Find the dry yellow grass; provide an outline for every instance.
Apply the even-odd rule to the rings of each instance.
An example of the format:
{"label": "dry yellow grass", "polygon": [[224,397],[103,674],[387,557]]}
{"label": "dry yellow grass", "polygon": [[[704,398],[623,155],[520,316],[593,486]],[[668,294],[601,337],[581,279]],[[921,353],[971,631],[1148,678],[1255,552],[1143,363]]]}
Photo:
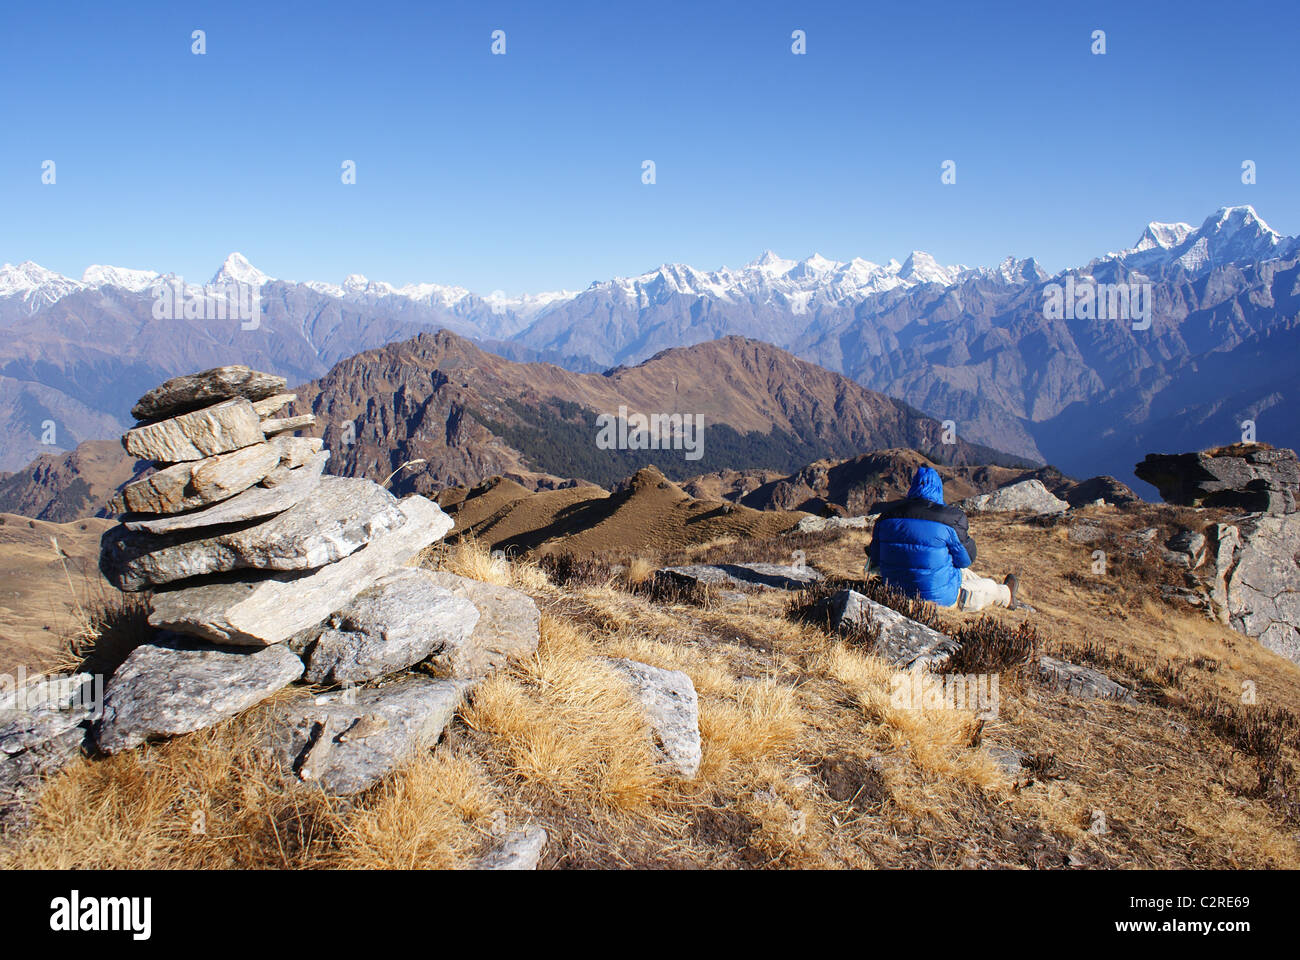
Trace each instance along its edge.
{"label": "dry yellow grass", "polygon": [[[999,716],[983,724],[968,710],[904,709],[891,698],[896,670],[881,660],[784,615],[785,597],[759,593],[701,605],[657,603],[623,585],[645,582],[649,563],[628,557],[626,575],[588,586],[557,587],[529,560],[501,560],[470,540],[429,552],[424,562],[531,593],[544,611],[539,649],[482,682],[440,745],[348,806],[282,783],[253,753],[261,709],[207,731],[109,760],[76,762],[54,780],[35,812],[32,831],[0,848],[0,866],[215,867],[465,867],[493,845],[495,825],[537,822],[551,835],[543,867],[1062,867],[1300,867],[1296,824],[1255,787],[1255,762],[1194,718],[1186,706],[1200,697],[1235,697],[1242,677],[1258,679],[1261,698],[1283,706],[1300,700],[1300,670],[1225,628],[1152,599],[1138,585],[1120,584],[1114,595],[1079,589],[1068,577],[1088,557],[1084,546],[1007,518],[976,518],[983,570],[1021,567],[1037,613],[1001,612],[1012,623],[1031,617],[1047,637],[1048,650],[1145,659],[1137,666],[1117,658],[1111,670],[1144,670],[1137,704],[1077,701],[1029,679],[1002,684]],[[699,694],[704,763],[692,782],[671,777],[658,762],[649,730],[625,684],[603,661],[622,656],[689,674]],[[808,562],[839,576],[855,576],[868,533],[855,531],[809,546]],[[1016,790],[988,753],[991,745],[1016,747],[1039,764],[1040,776]],[[697,557],[747,544],[692,546]],[[1161,681],[1170,662],[1181,668],[1177,683]]]}

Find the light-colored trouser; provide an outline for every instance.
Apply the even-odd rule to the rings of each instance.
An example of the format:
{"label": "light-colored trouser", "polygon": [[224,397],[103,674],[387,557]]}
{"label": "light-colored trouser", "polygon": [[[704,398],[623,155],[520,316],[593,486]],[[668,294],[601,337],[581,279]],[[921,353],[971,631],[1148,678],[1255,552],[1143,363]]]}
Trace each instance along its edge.
{"label": "light-colored trouser", "polygon": [[977,611],[993,605],[1009,607],[1011,602],[1010,588],[1006,585],[974,573],[968,568],[962,568],[961,573],[961,582],[956,607],[963,611]]}

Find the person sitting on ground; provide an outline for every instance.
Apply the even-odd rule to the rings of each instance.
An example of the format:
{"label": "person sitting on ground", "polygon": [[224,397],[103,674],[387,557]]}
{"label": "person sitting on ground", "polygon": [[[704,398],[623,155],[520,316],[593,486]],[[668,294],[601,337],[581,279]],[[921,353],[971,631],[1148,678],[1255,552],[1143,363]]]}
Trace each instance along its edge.
{"label": "person sitting on ground", "polygon": [[912,480],[907,499],[885,506],[875,525],[872,539],[866,550],[870,562],[868,568],[877,570],[886,584],[944,607],[956,606],[962,610],[979,610],[992,605],[1014,608],[1017,585],[1015,574],[1008,575],[1003,583],[976,574],[969,569],[976,557],[976,546],[968,531],[968,520],[962,509],[944,504],[942,480],[934,469],[922,465]]}

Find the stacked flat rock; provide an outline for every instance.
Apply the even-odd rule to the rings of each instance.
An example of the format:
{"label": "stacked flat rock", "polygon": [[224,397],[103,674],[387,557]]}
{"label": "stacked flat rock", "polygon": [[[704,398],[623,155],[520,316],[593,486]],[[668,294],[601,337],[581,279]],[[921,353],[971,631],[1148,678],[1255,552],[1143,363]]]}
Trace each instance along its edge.
{"label": "stacked flat rock", "polygon": [[277,417],[291,400],[283,378],[232,365],[170,380],[142,397],[132,410],[143,421],[122,438],[128,452],[155,460],[156,472],[125,487],[120,495],[127,512],[101,539],[100,569],[123,592],[151,591],[149,623],[159,634],[132,652],[108,681],[93,740],[101,752],[113,753],[210,726],[262,702],[295,682],[344,688],[317,696],[304,689],[278,697],[263,750],[291,776],[341,795],[365,789],[410,755],[436,741],[473,683],[511,657],[536,650],[539,617],[533,600],[517,591],[405,566],[454,525],[435,503],[417,495],[400,501],[372,480],[324,475],[328,454],[319,439],[292,436],[292,431],[313,425],[313,416]]}

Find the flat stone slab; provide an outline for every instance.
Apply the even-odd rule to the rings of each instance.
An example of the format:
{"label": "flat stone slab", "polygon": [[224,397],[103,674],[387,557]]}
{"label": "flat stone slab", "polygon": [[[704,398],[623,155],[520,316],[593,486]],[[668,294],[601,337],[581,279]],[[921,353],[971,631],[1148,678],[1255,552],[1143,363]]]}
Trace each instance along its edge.
{"label": "flat stone slab", "polygon": [[255,485],[231,497],[196,511],[150,519],[136,519],[130,516],[123,518],[123,525],[128,531],[161,534],[182,530],[238,523],[270,517],[283,512],[304,500],[320,486],[323,470],[330,455],[328,451],[323,451],[302,467],[286,471],[284,479],[270,487]]}
{"label": "flat stone slab", "polygon": [[892,663],[906,669],[918,668],[932,670],[942,667],[961,646],[952,638],[912,619],[855,591],[845,589],[831,596],[828,601],[832,625],[835,629],[842,630],[869,622],[879,626],[879,637],[873,652]]}
{"label": "flat stone slab", "polygon": [[276,722],[264,748],[287,771],[292,771],[300,780],[317,784],[329,794],[347,796],[363,791],[420,751],[434,745],[453,718],[471,684],[463,681],[440,681],[418,676],[410,676],[378,687],[343,690],[311,698],[306,697],[276,708]]}
{"label": "flat stone slab", "polygon": [[532,826],[511,831],[505,835],[497,848],[474,863],[471,869],[482,870],[535,870],[539,862],[548,840],[547,832],[541,826]]}
{"label": "flat stone slab", "polygon": [[202,507],[235,495],[256,484],[272,485],[272,478],[280,471],[288,471],[303,465],[322,449],[323,441],[317,438],[276,437],[270,441],[202,460],[177,463],[123,487],[122,494],[125,510],[133,513],[168,515]]}
{"label": "flat stone slab", "polygon": [[468,679],[485,675],[504,665],[509,658],[527,657],[536,651],[538,645],[540,616],[536,603],[527,595],[512,588],[470,579],[443,571],[424,571],[431,582],[472,603],[479,612],[478,622],[465,642],[448,644],[432,654],[428,661],[430,667],[439,677]]}
{"label": "flat stone slab", "polygon": [[137,647],[110,678],[105,694],[103,714],[93,731],[99,749],[112,755],[150,741],[203,729],[249,709],[298,678],[304,670],[302,661],[283,645],[259,650],[234,650],[177,638]]}
{"label": "flat stone slab", "polygon": [[697,774],[702,758],[702,747],[699,722],[697,693],[689,676],[683,672],[667,670],[631,660],[618,658],[609,660],[610,665],[627,678],[634,694],[642,706],[659,750],[667,766],[678,776],[692,780]]}
{"label": "flat stone slab", "polygon": [[138,420],[160,419],[235,398],[244,398],[251,401],[269,397],[283,390],[286,384],[286,378],[271,374],[259,372],[242,365],[228,365],[170,379],[143,395],[132,408],[131,415]]}
{"label": "flat stone slab", "polygon": [[1039,661],[1040,670],[1044,679],[1058,689],[1075,696],[1091,699],[1111,699],[1130,701],[1134,698],[1129,689],[1117,683],[1099,671],[1043,655]]}
{"label": "flat stone slab", "polygon": [[54,739],[91,718],[97,707],[102,687],[90,673],[79,673],[70,676],[42,677],[15,690],[0,693],[0,754],[14,755]]}
{"label": "flat stone slab", "polygon": [[788,532],[795,533],[822,532],[827,530],[846,529],[864,529],[871,525],[873,519],[867,516],[833,517],[806,516],[800,519],[796,525]]}
{"label": "flat stone slab", "polygon": [[86,732],[82,726],[74,726],[52,738],[13,755],[0,752],[0,834],[22,829],[27,823],[31,809],[37,801],[48,779],[81,755]]}
{"label": "flat stone slab", "polygon": [[315,425],[316,420],[314,415],[306,414],[294,417],[263,420],[261,425],[263,432],[268,436],[307,428]]}
{"label": "flat stone slab", "polygon": [[1006,486],[992,492],[969,498],[959,504],[964,510],[978,512],[1027,512],[1037,514],[1051,514],[1064,512],[1069,509],[1069,503],[1056,497],[1037,479],[1030,479]]}
{"label": "flat stone slab", "polygon": [[822,579],[822,574],[811,567],[765,563],[741,563],[737,564],[700,564],[662,568],[657,573],[681,581],[699,584],[729,587],[745,586],[787,590],[798,589]]}
{"label": "flat stone slab", "polygon": [[336,562],[303,574],[262,572],[237,574],[218,581],[158,592],[152,596],[151,625],[201,637],[217,643],[259,646],[280,643],[302,630],[320,623],[383,575],[407,563],[431,543],[438,541],[454,524],[434,502],[415,495],[397,502],[407,522],[371,540],[365,547]]}
{"label": "flat stone slab", "polygon": [[269,417],[297,399],[297,395],[292,393],[279,393],[263,399],[253,401],[253,406],[258,415],[264,419]]}
{"label": "flat stone slab", "polygon": [[435,584],[428,571],[402,567],[382,577],[353,598],[322,626],[303,632],[288,643],[308,664],[304,677],[309,682],[321,684],[359,683],[404,670],[438,651],[466,646],[480,618],[478,608],[469,600]]}
{"label": "flat stone slab", "polygon": [[406,520],[394,496],[372,481],[361,478],[324,477],[310,497],[270,520],[221,532],[204,529],[196,533],[186,530],[165,534],[134,533],[119,525],[103,535],[100,568],[108,580],[123,591],[137,591],[199,576],[247,568],[282,571],[305,570],[321,567],[346,557],[377,536],[401,526]]}
{"label": "flat stone slab", "polygon": [[246,447],[264,441],[261,422],[249,401],[239,398],[164,420],[135,427],[122,437],[123,446],[132,456],[167,463],[198,460]]}

